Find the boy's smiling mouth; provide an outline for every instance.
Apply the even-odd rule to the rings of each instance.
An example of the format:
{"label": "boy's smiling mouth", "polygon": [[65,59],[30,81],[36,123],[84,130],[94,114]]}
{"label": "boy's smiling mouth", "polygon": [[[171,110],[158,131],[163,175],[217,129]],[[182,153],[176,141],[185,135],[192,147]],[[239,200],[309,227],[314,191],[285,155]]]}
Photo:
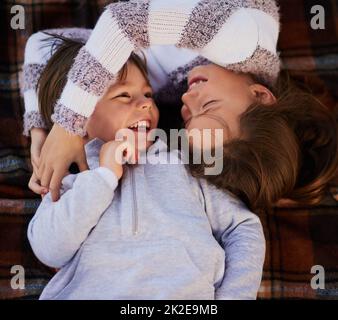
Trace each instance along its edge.
{"label": "boy's smiling mouth", "polygon": [[150,130],[151,126],[151,121],[147,119],[141,119],[143,120],[139,120],[133,123],[132,125],[128,126],[128,129],[130,129],[134,131],[146,131],[146,132]]}

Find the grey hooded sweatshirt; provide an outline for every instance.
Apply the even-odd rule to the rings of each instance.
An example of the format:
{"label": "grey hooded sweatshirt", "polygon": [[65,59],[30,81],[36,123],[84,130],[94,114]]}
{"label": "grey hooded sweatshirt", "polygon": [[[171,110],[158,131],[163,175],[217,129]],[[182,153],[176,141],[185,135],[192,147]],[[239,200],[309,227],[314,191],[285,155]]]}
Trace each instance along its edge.
{"label": "grey hooded sweatshirt", "polygon": [[[183,164],[151,164],[149,160],[146,164],[126,165],[120,182],[114,173],[107,168],[99,167],[99,152],[103,142],[97,138],[85,145],[87,158],[90,170],[66,176],[63,181],[61,198],[56,202],[52,202],[50,194],[46,195],[28,226],[28,238],[35,254],[41,262],[51,267],[60,268],[44,289],[39,299],[179,299],[255,299],[260,284],[265,253],[265,241],[260,220],[237,199],[202,180],[191,177]],[[165,157],[169,154],[179,157],[179,151],[168,153],[166,144],[158,139],[148,150],[148,159]]]}

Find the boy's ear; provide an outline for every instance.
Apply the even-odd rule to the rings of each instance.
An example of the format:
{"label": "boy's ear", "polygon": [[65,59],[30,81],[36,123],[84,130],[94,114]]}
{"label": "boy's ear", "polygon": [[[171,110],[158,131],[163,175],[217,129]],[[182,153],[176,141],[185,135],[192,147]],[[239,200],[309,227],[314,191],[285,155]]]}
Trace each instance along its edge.
{"label": "boy's ear", "polygon": [[258,84],[254,84],[250,85],[250,90],[253,95],[257,100],[258,102],[263,104],[266,105],[270,105],[276,102],[277,99],[276,98],[270,90],[266,87],[262,85]]}

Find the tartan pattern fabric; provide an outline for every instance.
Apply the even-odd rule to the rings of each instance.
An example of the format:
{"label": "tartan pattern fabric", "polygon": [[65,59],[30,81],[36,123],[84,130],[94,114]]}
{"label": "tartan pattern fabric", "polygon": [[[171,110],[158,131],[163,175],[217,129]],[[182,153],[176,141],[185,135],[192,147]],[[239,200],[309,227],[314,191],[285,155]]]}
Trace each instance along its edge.
{"label": "tartan pattern fabric", "polygon": [[[277,208],[271,213],[266,213],[260,216],[265,233],[267,249],[261,286],[257,296],[261,299],[338,299],[338,239],[337,228],[338,220],[337,207],[335,202],[332,198],[328,198],[320,206],[311,209],[305,208]],[[325,289],[313,289],[311,286],[311,280],[317,273],[311,273],[311,268],[318,265],[324,267],[325,273]]]}
{"label": "tartan pattern fabric", "polygon": [[[338,87],[338,30],[336,26],[338,21],[338,0],[280,0],[281,16],[281,31],[279,41],[279,48],[283,62],[284,68],[288,70],[293,77],[310,89],[324,103],[333,109],[334,107],[337,115]],[[325,10],[325,29],[312,29],[310,23],[314,14],[311,14],[311,8],[316,5],[321,5]]]}
{"label": "tartan pattern fabric", "polygon": [[[23,61],[24,46],[29,36],[40,29],[63,27],[83,27],[92,28],[105,5],[111,2],[107,0],[23,0],[19,1],[3,0],[0,6],[0,25],[2,37],[0,55],[0,299],[36,299],[55,271],[38,262],[30,248],[26,234],[28,223],[41,200],[27,188],[31,172],[29,142],[22,134],[23,101],[20,97],[19,82]],[[321,205],[311,208],[277,208],[269,213],[265,213],[260,216],[263,224],[267,243],[267,250],[262,283],[258,298],[263,299],[294,299],[298,298],[319,299],[338,299],[338,179],[332,183],[331,191]],[[282,26],[279,44],[283,65],[295,79],[311,88],[314,94],[326,104],[338,115],[338,28],[338,0],[280,0]],[[25,8],[25,30],[12,30],[10,26],[11,15],[10,11],[11,7],[19,4]],[[313,30],[310,26],[311,16],[311,7],[315,5],[322,5],[325,9],[325,30]],[[315,265],[322,265],[325,270],[325,290],[313,290],[309,284],[313,275],[310,268]],[[11,289],[11,267],[15,265],[22,265],[25,269],[25,289]],[[162,114],[170,116],[168,109]],[[175,110],[179,110],[178,106],[173,106]]]}

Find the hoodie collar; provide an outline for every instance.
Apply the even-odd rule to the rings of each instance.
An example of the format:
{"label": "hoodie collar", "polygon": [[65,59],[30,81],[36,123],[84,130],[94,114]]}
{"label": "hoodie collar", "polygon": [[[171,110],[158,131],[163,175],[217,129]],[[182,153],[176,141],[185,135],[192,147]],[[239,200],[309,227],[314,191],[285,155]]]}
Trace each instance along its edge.
{"label": "hoodie collar", "polygon": [[104,144],[104,141],[98,138],[95,138],[87,143],[85,146],[85,151],[87,162],[90,170],[91,169],[92,170],[98,167],[99,167],[99,153],[103,144]]}

